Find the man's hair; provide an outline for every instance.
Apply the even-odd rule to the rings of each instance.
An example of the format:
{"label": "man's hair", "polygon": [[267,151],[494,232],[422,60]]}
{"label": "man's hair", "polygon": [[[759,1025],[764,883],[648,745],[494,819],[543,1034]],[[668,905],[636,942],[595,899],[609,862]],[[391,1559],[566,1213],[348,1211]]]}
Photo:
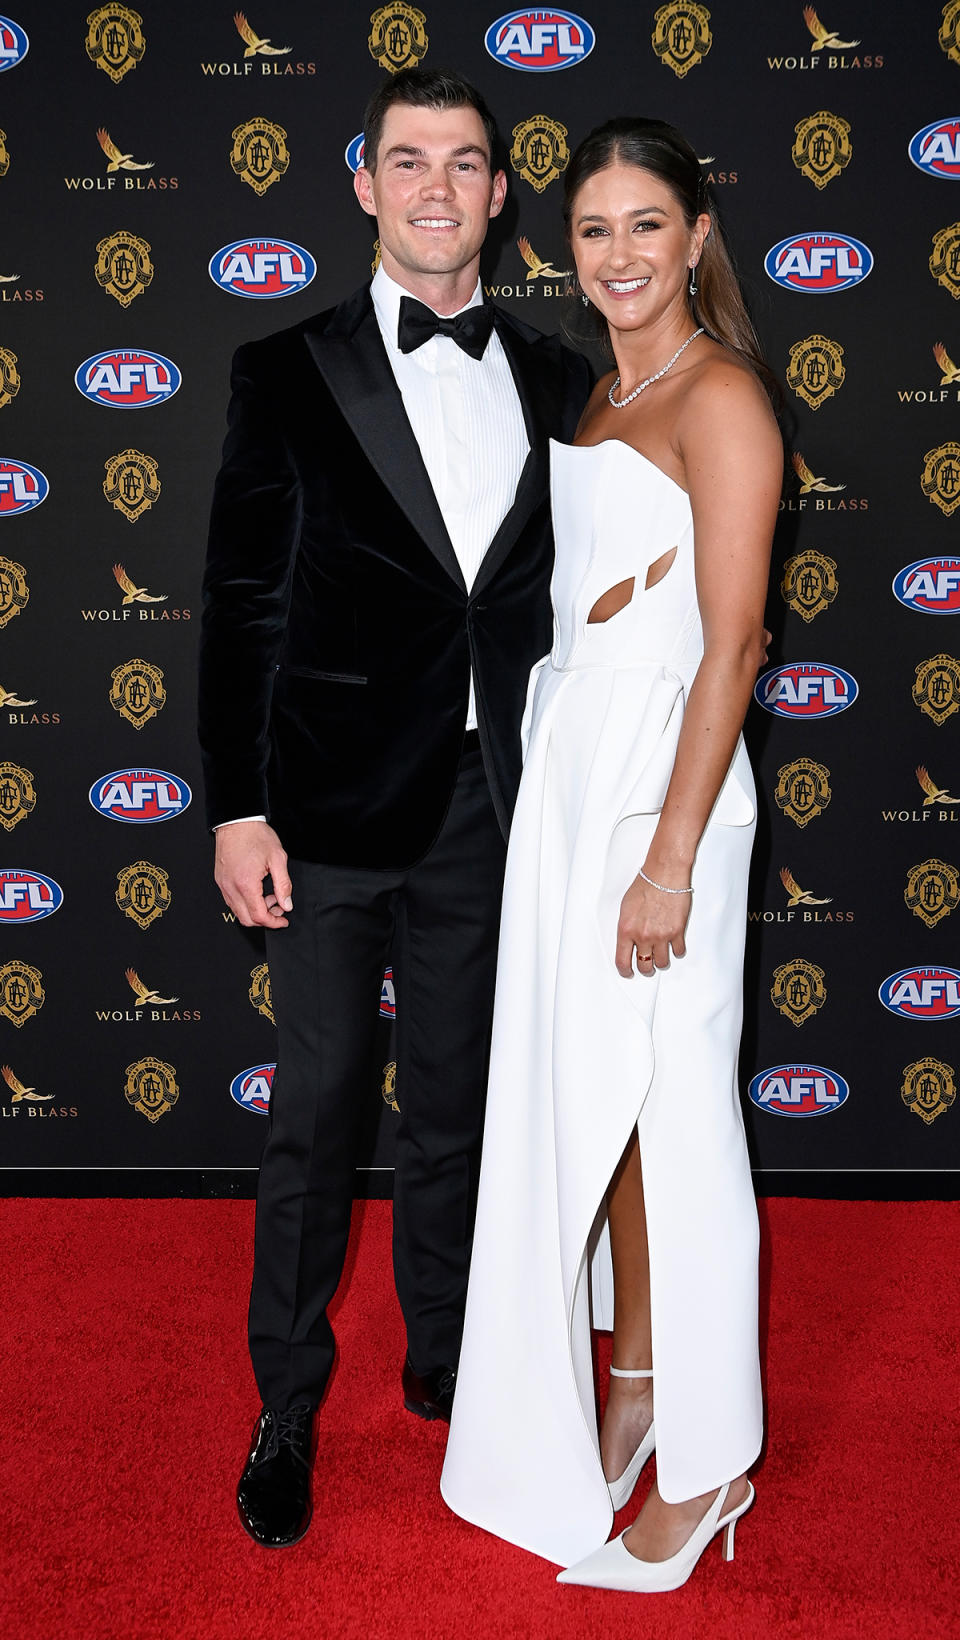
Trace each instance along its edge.
{"label": "man's hair", "polygon": [[498,168],[499,140],[495,122],[483,97],[475,87],[455,70],[431,70],[416,67],[403,70],[386,80],[371,97],[366,109],[364,123],[364,167],[375,173],[385,117],[391,106],[402,105],[423,108],[438,112],[467,106],[474,109],[482,121],[487,141],[491,171]]}

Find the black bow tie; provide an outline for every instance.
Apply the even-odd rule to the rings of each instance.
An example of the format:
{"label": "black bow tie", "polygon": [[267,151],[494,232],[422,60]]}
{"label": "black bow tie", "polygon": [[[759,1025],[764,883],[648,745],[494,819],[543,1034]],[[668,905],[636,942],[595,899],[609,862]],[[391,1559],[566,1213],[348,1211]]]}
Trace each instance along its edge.
{"label": "black bow tie", "polygon": [[405,354],[414,351],[436,334],[452,338],[461,349],[477,360],[482,359],[493,327],[494,309],[486,303],[469,308],[453,317],[442,317],[420,302],[408,296],[402,296],[400,303],[398,333],[398,347]]}

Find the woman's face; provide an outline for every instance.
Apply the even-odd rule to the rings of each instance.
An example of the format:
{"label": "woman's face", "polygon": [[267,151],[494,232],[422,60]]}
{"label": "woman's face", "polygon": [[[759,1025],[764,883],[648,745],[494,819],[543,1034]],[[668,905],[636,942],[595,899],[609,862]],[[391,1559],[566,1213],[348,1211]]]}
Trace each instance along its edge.
{"label": "woman's face", "polygon": [[698,217],[692,229],[687,227],[679,201],[668,185],[643,168],[616,162],[585,180],[574,198],[571,219],[571,237],[581,288],[616,331],[637,330],[679,310],[686,313],[689,267],[698,259],[711,222],[707,214]]}

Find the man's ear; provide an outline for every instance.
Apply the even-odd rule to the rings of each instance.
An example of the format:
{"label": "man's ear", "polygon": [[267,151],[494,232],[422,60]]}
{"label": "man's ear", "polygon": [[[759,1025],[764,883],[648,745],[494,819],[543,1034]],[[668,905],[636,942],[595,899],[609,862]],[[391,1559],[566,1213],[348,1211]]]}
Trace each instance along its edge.
{"label": "man's ear", "polygon": [[373,197],[371,173],[364,167],[359,167],[354,176],[354,187],[356,196],[362,209],[369,215],[376,216],[376,208]]}
{"label": "man's ear", "polygon": [[507,191],[507,180],[504,170],[498,170],[493,177],[493,190],[489,214],[490,218],[499,215],[505,202]]}

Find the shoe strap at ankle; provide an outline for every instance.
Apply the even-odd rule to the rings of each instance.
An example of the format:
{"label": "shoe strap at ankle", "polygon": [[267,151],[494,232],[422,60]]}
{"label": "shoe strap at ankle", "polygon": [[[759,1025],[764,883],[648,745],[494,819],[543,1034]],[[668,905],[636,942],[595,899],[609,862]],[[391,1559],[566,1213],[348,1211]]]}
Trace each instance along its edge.
{"label": "shoe strap at ankle", "polygon": [[610,1376],[623,1379],[633,1379],[652,1378],[653,1374],[653,1369],[620,1369],[612,1365],[609,1370]]}

